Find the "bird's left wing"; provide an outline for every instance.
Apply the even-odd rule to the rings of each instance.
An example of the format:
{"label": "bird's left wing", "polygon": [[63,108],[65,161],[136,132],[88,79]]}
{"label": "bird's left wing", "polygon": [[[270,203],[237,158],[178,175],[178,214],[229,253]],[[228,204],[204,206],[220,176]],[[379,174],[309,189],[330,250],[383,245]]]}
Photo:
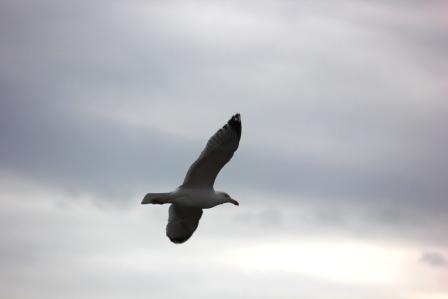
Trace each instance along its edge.
{"label": "bird's left wing", "polygon": [[169,216],[168,223],[166,227],[166,234],[169,239],[174,243],[182,243],[188,240],[192,235],[198,226],[201,217],[203,212],[202,209],[198,208],[189,207],[176,204],[171,204],[169,211]]}
{"label": "bird's left wing", "polygon": [[240,114],[235,114],[229,121],[210,138],[205,148],[202,152],[199,157],[190,167],[183,182],[182,186],[192,188],[212,188],[215,180],[219,172],[223,167],[232,157],[234,153],[238,148],[242,130]]}

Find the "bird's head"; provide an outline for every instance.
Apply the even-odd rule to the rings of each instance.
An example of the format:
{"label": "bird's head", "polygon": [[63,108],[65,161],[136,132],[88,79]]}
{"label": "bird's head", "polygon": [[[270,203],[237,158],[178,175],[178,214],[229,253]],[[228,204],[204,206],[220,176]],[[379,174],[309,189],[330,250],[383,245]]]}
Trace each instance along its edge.
{"label": "bird's head", "polygon": [[230,195],[224,192],[217,192],[218,195],[220,199],[223,203],[231,203],[235,205],[239,206],[239,205],[238,201],[237,201],[229,196]]}

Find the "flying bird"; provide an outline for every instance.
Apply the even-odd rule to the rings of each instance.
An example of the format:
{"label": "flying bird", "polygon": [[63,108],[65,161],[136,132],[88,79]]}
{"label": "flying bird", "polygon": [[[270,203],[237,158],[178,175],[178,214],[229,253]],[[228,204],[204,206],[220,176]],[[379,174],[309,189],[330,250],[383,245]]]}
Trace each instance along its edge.
{"label": "flying bird", "polygon": [[141,204],[170,204],[168,223],[166,227],[166,235],[173,243],[182,243],[188,240],[197,228],[204,209],[211,208],[224,203],[231,203],[238,206],[240,204],[225,192],[215,191],[213,187],[216,178],[219,172],[232,157],[234,153],[238,148],[242,130],[240,114],[234,114],[230,120],[209,139],[204,149],[198,158],[190,167],[181,186],[172,192],[160,193],[147,193]]}

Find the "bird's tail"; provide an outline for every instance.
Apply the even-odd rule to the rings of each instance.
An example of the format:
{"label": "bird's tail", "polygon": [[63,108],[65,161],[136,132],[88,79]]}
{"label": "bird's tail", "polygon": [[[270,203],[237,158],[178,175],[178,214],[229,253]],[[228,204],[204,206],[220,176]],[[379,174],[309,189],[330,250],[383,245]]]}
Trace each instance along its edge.
{"label": "bird's tail", "polygon": [[141,203],[142,204],[162,204],[173,203],[173,198],[171,193],[150,193],[146,194]]}

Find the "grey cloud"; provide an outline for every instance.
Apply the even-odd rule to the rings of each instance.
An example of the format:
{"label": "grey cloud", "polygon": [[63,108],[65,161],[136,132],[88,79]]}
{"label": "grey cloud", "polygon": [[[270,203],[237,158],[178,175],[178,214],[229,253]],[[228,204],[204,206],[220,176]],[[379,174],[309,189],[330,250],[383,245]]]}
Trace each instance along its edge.
{"label": "grey cloud", "polygon": [[[180,129],[193,115],[199,118],[195,127],[219,126],[217,119],[239,110],[246,119],[241,148],[219,178],[217,187],[228,190],[264,190],[301,201],[315,202],[324,207],[310,219],[316,223],[336,224],[362,231],[365,222],[394,234],[428,234],[440,240],[446,231],[447,160],[445,156],[447,124],[442,81],[447,68],[434,53],[446,53],[445,41],[433,42],[446,32],[443,21],[429,27],[421,23],[420,9],[437,10],[438,2],[423,5],[398,3],[345,1],[341,4],[298,2],[254,6],[254,2],[222,4],[215,2],[206,5],[141,3],[67,2],[57,4],[50,1],[25,2],[3,1],[1,12],[1,138],[0,159],[3,172],[14,172],[41,182],[79,193],[90,192],[106,197],[129,198],[133,192],[145,192],[162,184],[172,186],[179,184],[188,166],[196,157],[208,136],[187,138],[159,128],[169,126]],[[158,129],[128,124],[119,117],[125,115],[137,116],[148,124],[161,110],[164,115]],[[210,13],[203,21],[221,17],[223,22],[208,27],[197,21],[195,10]],[[112,110],[120,116],[109,117]]]}
{"label": "grey cloud", "polygon": [[[148,192],[165,186],[173,188],[180,183],[189,164],[196,158],[206,139],[193,145],[190,141],[171,135],[166,136],[160,132],[125,126],[103,119],[92,119],[87,115],[79,120],[75,115],[49,107],[43,103],[39,106],[27,105],[18,100],[1,109],[5,112],[2,129],[3,142],[1,163],[3,171],[9,171],[76,194],[91,193],[107,198],[130,199],[132,194]],[[254,152],[242,146],[232,161],[223,171],[216,184],[216,189],[231,190],[238,195],[237,190],[256,190],[279,194],[280,198],[287,196],[298,203],[311,202],[325,207],[326,211],[317,211],[309,222],[317,226],[333,226],[357,232],[374,232],[379,226],[381,231],[413,238],[427,235],[439,241],[444,241],[446,201],[437,194],[444,190],[444,185],[433,185],[435,191],[431,192],[431,186],[426,183],[388,173],[386,169],[381,170],[343,165],[337,167],[321,162],[313,157],[305,156],[295,159]],[[422,224],[440,229],[421,231]],[[282,223],[282,215],[274,214],[275,223]],[[264,222],[257,221],[262,227]],[[402,233],[403,228],[407,233]]]}
{"label": "grey cloud", "polygon": [[[81,199],[68,201],[67,206],[61,206],[55,203],[65,200],[63,194],[33,189],[23,190],[19,183],[18,190],[11,188],[15,197],[10,196],[2,190],[0,194],[2,198],[1,221],[0,232],[2,239],[0,246],[0,262],[6,266],[0,268],[1,295],[15,298],[41,296],[58,299],[64,293],[69,298],[92,298],[104,296],[111,298],[146,298],[150,295],[165,298],[178,298],[179,294],[186,294],[199,298],[229,298],[273,298],[281,294],[288,299],[299,294],[312,298],[340,294],[346,298],[377,298],[378,294],[385,294],[380,298],[395,298],[390,294],[386,296],[386,289],[376,286],[374,290],[369,287],[346,286],[339,283],[292,273],[262,272],[251,270],[241,271],[232,259],[224,260],[225,252],[239,246],[257,244],[256,240],[242,235],[240,240],[234,238],[240,226],[229,221],[229,227],[223,227],[221,221],[224,217],[215,211],[206,214],[199,232],[201,237],[196,236],[191,242],[182,247],[176,246],[167,241],[163,233],[166,216],[161,214],[167,210],[154,207],[143,210],[140,206],[106,208],[94,206],[89,200]],[[36,196],[29,202],[19,200],[29,194]],[[262,281],[268,286],[261,292],[259,286]],[[224,234],[218,227],[228,230]],[[16,250],[15,254],[2,254]],[[8,215],[15,216],[5,220]],[[8,231],[14,226],[14,232]]]}
{"label": "grey cloud", "polygon": [[[73,115],[47,106],[43,103],[33,106],[33,103],[21,103],[19,98],[2,106],[1,133],[2,137],[1,164],[3,171],[11,171],[56,187],[60,185],[79,194],[85,191],[103,195],[129,195],[131,190],[146,185],[154,185],[168,179],[181,179],[191,157],[188,151],[182,150],[182,145],[175,136],[167,136],[158,131],[141,130],[123,127],[113,123],[92,119],[87,116],[74,120]],[[172,157],[179,158],[173,161]]]}
{"label": "grey cloud", "polygon": [[277,231],[283,227],[283,222],[286,218],[284,214],[279,209],[273,208],[256,209],[252,206],[252,210],[243,212],[236,215],[235,218],[236,221],[245,225],[249,224],[259,228],[263,230],[270,231]]}
{"label": "grey cloud", "polygon": [[[12,194],[2,193],[0,258],[1,296],[7,298],[46,297],[99,298],[178,298],[180,294],[198,298],[339,298],[398,298],[388,288],[348,286],[294,275],[247,272],[209,264],[221,260],[221,255],[204,262],[199,257],[245,242],[251,244],[275,234],[325,236],[350,233],[361,239],[389,239],[428,244],[446,243],[447,174],[446,65],[447,42],[443,1],[329,1],[325,2],[295,1],[121,2],[99,1],[5,1],[0,4],[0,177],[18,176],[50,189],[63,190],[70,194],[56,207],[44,200],[51,196],[33,191],[10,200]],[[124,206],[138,204],[140,193],[179,185],[188,166],[198,155],[208,136],[232,113],[239,111],[244,116],[243,138],[240,149],[220,176],[216,186],[236,197],[246,209],[234,218],[224,208],[205,214],[194,241],[184,247],[170,247],[163,234],[167,210],[154,207],[137,212]],[[422,262],[446,267],[446,257],[429,251],[422,255]],[[85,193],[101,198],[91,206],[80,204]],[[117,212],[107,197],[124,203]],[[13,190],[12,195],[32,187],[25,185]],[[182,127],[191,125],[194,134]],[[259,285],[266,286],[261,295]],[[258,199],[257,194],[270,194]],[[151,263],[141,263],[148,257]]]}
{"label": "grey cloud", "polygon": [[440,267],[444,268],[448,267],[448,261],[445,257],[445,256],[437,252],[427,252],[423,253],[420,259],[420,261],[434,267]]}

